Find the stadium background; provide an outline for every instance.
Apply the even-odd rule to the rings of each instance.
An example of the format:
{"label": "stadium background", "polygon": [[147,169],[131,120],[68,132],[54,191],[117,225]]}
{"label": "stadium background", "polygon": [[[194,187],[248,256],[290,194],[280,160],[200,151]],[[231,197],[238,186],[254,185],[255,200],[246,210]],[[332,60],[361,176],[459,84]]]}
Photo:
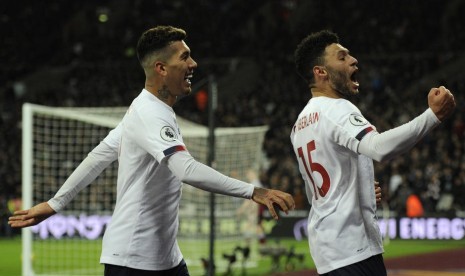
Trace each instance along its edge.
{"label": "stadium background", "polygon": [[[308,100],[309,94],[305,85],[295,72],[292,57],[293,50],[302,37],[311,32],[327,28],[339,33],[342,42],[359,61],[361,89],[357,104],[368,119],[382,131],[407,121],[427,108],[426,94],[432,86],[444,85],[454,92],[458,109],[452,117],[407,154],[388,163],[376,164],[376,176],[383,189],[383,196],[392,212],[401,216],[405,215],[405,201],[410,194],[419,195],[427,217],[465,217],[465,125],[463,112],[465,103],[463,91],[465,87],[464,23],[465,3],[459,0],[443,1],[320,1],[286,0],[264,1],[163,1],[159,0],[75,1],[20,1],[3,2],[0,11],[0,61],[0,184],[1,236],[16,235],[6,225],[6,218],[20,201],[21,187],[21,107],[24,102],[55,106],[127,106],[140,91],[144,80],[135,55],[134,47],[141,32],[157,24],[168,24],[184,28],[188,33],[187,42],[199,66],[194,75],[194,85],[212,73],[218,78],[220,99],[216,118],[218,126],[249,126],[266,124],[270,126],[263,148],[268,161],[262,165],[260,179],[263,185],[293,193],[300,209],[309,210],[289,141],[289,131],[298,113]],[[178,115],[206,125],[207,113],[202,102],[202,91],[183,99],[174,107]]]}

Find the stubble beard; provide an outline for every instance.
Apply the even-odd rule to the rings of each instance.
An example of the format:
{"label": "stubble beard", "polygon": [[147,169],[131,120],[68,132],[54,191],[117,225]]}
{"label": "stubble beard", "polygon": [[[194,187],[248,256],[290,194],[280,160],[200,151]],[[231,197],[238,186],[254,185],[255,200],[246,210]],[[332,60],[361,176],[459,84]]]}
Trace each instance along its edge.
{"label": "stubble beard", "polygon": [[328,70],[330,84],[333,89],[344,98],[348,99],[358,94],[358,90],[355,90],[351,88],[349,84],[350,80],[345,73],[335,70],[327,68]]}

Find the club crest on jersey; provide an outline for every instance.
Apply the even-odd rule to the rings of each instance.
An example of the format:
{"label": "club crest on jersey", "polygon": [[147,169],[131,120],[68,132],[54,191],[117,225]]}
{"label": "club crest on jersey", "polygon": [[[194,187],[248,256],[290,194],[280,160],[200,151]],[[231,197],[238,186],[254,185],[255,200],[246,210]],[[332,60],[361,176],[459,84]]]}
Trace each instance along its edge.
{"label": "club crest on jersey", "polygon": [[173,128],[169,126],[165,126],[161,128],[160,134],[162,139],[166,141],[171,142],[177,139],[177,135]]}
{"label": "club crest on jersey", "polygon": [[351,123],[352,124],[356,126],[362,126],[368,124],[368,121],[362,116],[358,114],[351,114],[349,118],[349,119]]}

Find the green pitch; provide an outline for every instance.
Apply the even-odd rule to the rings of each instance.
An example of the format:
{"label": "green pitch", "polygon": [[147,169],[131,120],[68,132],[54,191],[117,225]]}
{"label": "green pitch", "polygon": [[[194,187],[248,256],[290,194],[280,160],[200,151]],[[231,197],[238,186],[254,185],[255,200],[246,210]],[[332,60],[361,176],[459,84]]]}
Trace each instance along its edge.
{"label": "green pitch", "polygon": [[[76,240],[67,240],[65,247],[62,241],[47,241],[35,242],[34,247],[43,253],[33,253],[34,266],[38,270],[49,270],[61,271],[64,275],[71,271],[81,275],[103,275],[103,267],[98,264],[101,244],[101,240],[90,241]],[[268,275],[272,272],[282,272],[288,270],[301,270],[315,268],[309,254],[307,241],[297,241],[289,239],[278,240],[268,240],[267,247],[280,247],[288,249],[294,246],[295,254],[305,254],[304,263],[295,258],[291,263],[286,263],[286,257],[281,257],[278,262],[270,257],[259,255],[257,245],[252,251],[252,260],[246,264],[247,275],[253,276]],[[434,241],[412,240],[392,240],[385,248],[385,259],[397,257],[450,249],[454,248],[465,247],[465,240],[455,241],[448,241],[440,240]],[[21,239],[18,237],[13,239],[0,239],[0,275],[21,276]],[[179,242],[192,275],[204,275],[205,271],[201,265],[200,258],[208,256],[208,244],[204,241]],[[223,268],[217,270],[217,275],[223,275],[227,266],[227,261],[222,257],[223,253],[230,254],[237,245],[242,246],[240,241],[226,241],[216,246],[216,257],[217,265]],[[242,270],[240,254],[239,253],[237,262],[231,267],[234,275],[240,275]],[[93,269],[83,268],[83,265]],[[47,260],[60,260],[51,262]],[[58,268],[57,263],[62,263]]]}
{"label": "green pitch", "polygon": [[14,276],[21,275],[21,258],[20,260],[21,252],[21,240],[19,237],[14,239],[0,239],[0,275],[10,275]]}

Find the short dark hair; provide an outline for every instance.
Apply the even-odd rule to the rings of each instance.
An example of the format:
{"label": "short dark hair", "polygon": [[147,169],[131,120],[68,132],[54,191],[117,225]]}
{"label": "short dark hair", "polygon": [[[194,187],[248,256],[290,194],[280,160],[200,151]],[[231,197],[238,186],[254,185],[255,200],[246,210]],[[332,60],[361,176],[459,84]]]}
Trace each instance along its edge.
{"label": "short dark hair", "polygon": [[323,64],[324,60],[323,58],[326,47],[334,43],[339,43],[339,38],[336,34],[328,30],[323,30],[318,32],[311,34],[304,38],[297,47],[294,54],[295,63],[298,74],[306,81],[310,84],[314,83],[313,68],[314,66]]}
{"label": "short dark hair", "polygon": [[140,62],[143,67],[144,59],[155,52],[164,48],[172,43],[172,42],[184,40],[187,36],[186,32],[182,29],[169,26],[159,26],[146,30],[141,36],[138,41],[137,46],[137,56]]}

